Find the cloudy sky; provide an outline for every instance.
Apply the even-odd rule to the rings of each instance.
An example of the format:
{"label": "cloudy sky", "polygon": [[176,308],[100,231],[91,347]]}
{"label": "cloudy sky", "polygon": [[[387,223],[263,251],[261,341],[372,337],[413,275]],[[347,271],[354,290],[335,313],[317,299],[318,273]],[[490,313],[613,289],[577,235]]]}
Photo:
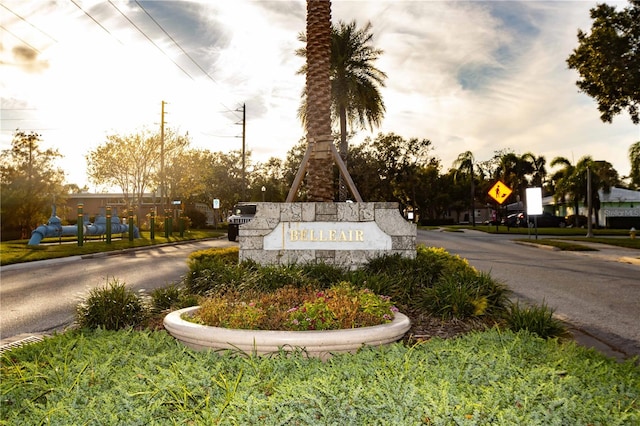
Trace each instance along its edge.
{"label": "cloudy sky", "polygon": [[[296,36],[305,29],[305,1],[211,0],[192,1],[48,0],[0,0],[0,73],[1,116],[0,149],[7,149],[16,129],[41,133],[44,147],[54,147],[63,154],[68,183],[87,184],[85,155],[115,133],[124,135],[144,129],[159,130],[162,101],[166,101],[166,125],[192,137],[192,147],[218,151],[241,150],[241,106],[246,103],[246,143],[254,162],[283,156],[304,134],[296,114],[305,77],[295,74],[303,62],[293,51],[302,46]],[[601,123],[595,102],[576,90],[577,73],[567,69],[565,60],[577,44],[577,29],[590,30],[589,10],[596,1],[332,1],[333,22],[355,20],[359,27],[371,21],[375,46],[385,51],[376,65],[389,76],[382,92],[387,112],[381,127],[372,132],[393,132],[407,138],[429,138],[435,146],[433,154],[442,160],[443,169],[448,169],[459,153],[470,150],[478,161],[489,160],[497,149],[545,156],[548,162],[558,155],[577,162],[584,155],[611,162],[621,175],[629,174],[628,146],[640,139],[640,130],[624,112],[610,124]],[[605,1],[622,9],[628,2]],[[369,135],[360,131],[353,143]]]}

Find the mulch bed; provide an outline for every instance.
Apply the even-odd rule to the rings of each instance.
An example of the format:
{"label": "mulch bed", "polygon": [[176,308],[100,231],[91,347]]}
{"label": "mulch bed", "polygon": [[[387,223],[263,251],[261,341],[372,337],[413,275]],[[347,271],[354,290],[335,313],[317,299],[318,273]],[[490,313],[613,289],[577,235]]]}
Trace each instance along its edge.
{"label": "mulch bed", "polygon": [[445,319],[425,313],[416,313],[414,312],[405,314],[411,319],[411,327],[409,331],[405,336],[404,341],[407,343],[414,343],[428,340],[432,338],[440,338],[444,339],[453,338],[475,331],[483,331],[488,329],[495,325],[495,320],[479,318],[457,319]]}

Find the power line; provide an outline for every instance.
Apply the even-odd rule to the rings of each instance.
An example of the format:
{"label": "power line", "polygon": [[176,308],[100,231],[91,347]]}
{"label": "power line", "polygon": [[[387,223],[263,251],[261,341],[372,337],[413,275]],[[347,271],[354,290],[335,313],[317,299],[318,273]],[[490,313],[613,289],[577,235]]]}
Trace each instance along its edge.
{"label": "power line", "polygon": [[24,18],[3,4],[0,4],[0,5],[17,17],[41,33],[46,36],[53,41],[57,43],[58,41],[53,37],[42,30],[36,26],[32,24]]}
{"label": "power line", "polygon": [[185,70],[176,62],[161,48],[128,17],[110,0],[107,1],[133,26],[165,56],[170,60],[186,75],[192,80],[194,80],[192,76]]}
{"label": "power line", "polygon": [[217,83],[206,70],[202,68],[199,63],[194,60],[182,47],[151,15],[137,0],[135,2],[145,13],[164,33],[199,69],[212,81],[217,84]]}
{"label": "power line", "polygon": [[90,14],[86,11],[79,5],[74,1],[76,0],[70,0],[71,2],[83,12],[92,20],[119,43],[122,45],[125,45],[116,37],[106,28]]}
{"label": "power line", "polygon": [[0,25],[0,28],[7,32],[20,41],[29,47],[33,50],[40,54],[42,53],[42,52],[24,40],[12,32],[7,29],[3,26]]}
{"label": "power line", "polygon": [[[138,0],[135,0],[135,2],[140,8],[160,29],[187,57],[194,64],[215,84],[219,84],[190,54],[174,39],[154,17],[146,10]],[[220,102],[220,104],[227,110],[223,112],[231,112],[235,111],[225,105],[224,103]]]}

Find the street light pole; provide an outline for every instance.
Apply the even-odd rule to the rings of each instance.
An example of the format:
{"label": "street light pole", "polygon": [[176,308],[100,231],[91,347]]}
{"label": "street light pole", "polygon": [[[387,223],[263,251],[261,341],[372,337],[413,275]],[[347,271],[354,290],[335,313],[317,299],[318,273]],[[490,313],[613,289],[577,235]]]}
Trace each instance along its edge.
{"label": "street light pole", "polygon": [[262,197],[262,202],[265,202],[265,199],[266,187],[264,186],[261,187]]}

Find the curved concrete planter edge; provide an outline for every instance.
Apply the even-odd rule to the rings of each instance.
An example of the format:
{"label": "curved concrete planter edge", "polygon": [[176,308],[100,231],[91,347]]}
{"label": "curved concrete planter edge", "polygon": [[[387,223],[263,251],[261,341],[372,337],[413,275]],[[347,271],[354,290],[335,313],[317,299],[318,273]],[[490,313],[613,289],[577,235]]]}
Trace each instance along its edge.
{"label": "curved concrete planter edge", "polygon": [[354,352],[364,346],[378,346],[391,343],[400,339],[410,329],[410,319],[405,315],[396,311],[393,322],[376,326],[348,329],[320,331],[286,331],[231,329],[201,325],[184,320],[181,316],[195,313],[200,307],[195,306],[171,312],[164,319],[164,327],[172,336],[190,348],[197,350],[232,350],[240,351],[250,354],[262,355],[279,352],[281,350],[289,351],[300,350],[308,356],[325,359],[335,353]]}

